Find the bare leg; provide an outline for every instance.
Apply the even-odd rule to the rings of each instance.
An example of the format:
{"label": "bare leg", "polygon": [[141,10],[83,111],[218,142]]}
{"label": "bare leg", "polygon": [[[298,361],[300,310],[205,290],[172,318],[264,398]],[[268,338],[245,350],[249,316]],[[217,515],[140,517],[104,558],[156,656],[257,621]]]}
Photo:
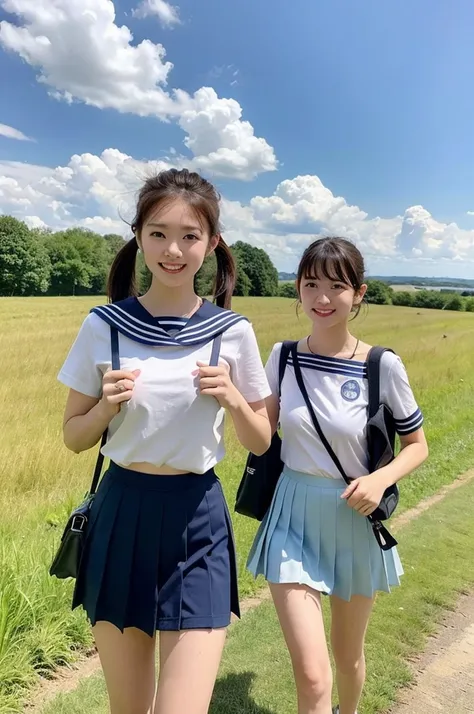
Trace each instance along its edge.
{"label": "bare leg", "polygon": [[320,593],[306,586],[297,584],[269,584],[272,595],[292,662],[298,697],[298,714],[331,714],[331,701],[332,677],[322,615]]}
{"label": "bare leg", "polygon": [[160,672],[155,704],[154,714],[207,714],[221,658],[226,636],[226,629],[205,630],[160,631]]}
{"label": "bare leg", "polygon": [[339,700],[340,714],[355,714],[365,681],[365,667],[364,646],[365,634],[373,605],[374,599],[360,596],[353,596],[349,603],[335,596],[331,596],[332,623],[331,628],[331,642],[336,665],[336,678]]}
{"label": "bare leg", "polygon": [[133,628],[126,628],[123,633],[111,623],[101,621],[96,624],[93,631],[106,682],[109,698],[111,714],[148,714],[152,712],[155,687],[155,666],[154,662],[155,640],[140,630]]}

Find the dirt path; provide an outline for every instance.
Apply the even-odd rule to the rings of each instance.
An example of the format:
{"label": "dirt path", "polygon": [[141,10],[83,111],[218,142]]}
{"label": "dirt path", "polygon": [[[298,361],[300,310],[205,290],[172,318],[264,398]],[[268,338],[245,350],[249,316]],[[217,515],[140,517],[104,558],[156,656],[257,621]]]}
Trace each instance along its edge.
{"label": "dirt path", "polygon": [[448,614],[444,619],[437,634],[430,639],[427,649],[414,664],[416,675],[415,685],[409,690],[404,690],[400,697],[400,704],[391,710],[392,714],[448,714],[470,714],[474,712],[474,593],[460,598],[455,612]]}
{"label": "dirt path", "polygon": [[[43,680],[32,693],[31,702],[25,709],[25,714],[39,714],[47,702],[52,700],[57,694],[70,692],[75,689],[80,681],[91,676],[100,670],[100,662],[98,656],[94,651],[91,656],[81,659],[73,666],[60,668],[53,680]],[[422,501],[415,507],[406,511],[398,517],[393,519],[393,529],[397,531],[434,505],[445,498],[448,494],[474,478],[474,469],[467,472],[432,496]],[[269,598],[269,590],[265,588],[255,597],[248,598],[242,601],[241,606],[242,615],[256,607],[263,601]],[[472,618],[467,617],[467,625],[471,625],[471,653],[470,668],[474,674],[474,595],[472,595]],[[448,711],[442,707],[441,709],[394,709],[392,714],[418,714],[430,712],[434,714],[438,711]],[[460,639],[458,645],[464,648],[463,639],[467,635],[456,624],[446,626],[453,636],[453,647],[457,632]],[[470,708],[452,710],[452,714],[465,714],[465,712],[474,712],[474,705],[471,701]],[[474,696],[474,675],[472,673],[471,689]],[[423,668],[424,655],[420,661],[420,669]]]}

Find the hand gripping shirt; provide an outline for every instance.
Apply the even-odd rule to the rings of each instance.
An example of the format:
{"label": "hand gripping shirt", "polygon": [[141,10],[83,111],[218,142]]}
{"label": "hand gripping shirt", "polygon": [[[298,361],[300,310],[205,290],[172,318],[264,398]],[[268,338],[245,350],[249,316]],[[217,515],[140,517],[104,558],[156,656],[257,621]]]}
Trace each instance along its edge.
{"label": "hand gripping shirt", "polygon": [[130,401],[122,405],[121,412],[110,422],[108,440],[102,450],[105,456],[124,466],[138,461],[195,473],[205,473],[224,457],[224,410],[213,396],[200,395],[196,361],[209,362],[214,338],[222,333],[219,363],[228,369],[233,383],[249,404],[265,399],[270,391],[252,326],[246,318],[232,311],[219,308],[206,300],[192,318],[154,317],[134,297],[116,303],[95,307],[86,318],[58,376],[59,381],[78,392],[99,399],[102,393],[102,379],[106,371],[111,369],[110,325],[118,330],[121,369],[131,371],[140,369]]}

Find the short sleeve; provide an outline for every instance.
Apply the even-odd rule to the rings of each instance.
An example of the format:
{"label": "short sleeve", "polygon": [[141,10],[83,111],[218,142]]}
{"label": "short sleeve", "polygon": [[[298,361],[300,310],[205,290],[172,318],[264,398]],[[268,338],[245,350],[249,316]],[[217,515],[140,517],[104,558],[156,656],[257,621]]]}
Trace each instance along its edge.
{"label": "short sleeve", "polygon": [[274,345],[266,364],[265,370],[272,395],[279,396],[279,360],[282,347],[282,343],[278,343]]}
{"label": "short sleeve", "polygon": [[94,357],[94,345],[97,344],[97,338],[94,333],[91,324],[93,315],[89,315],[84,321],[64,363],[58,375],[58,380],[68,387],[88,396],[100,398],[102,391],[102,380],[103,376]]}
{"label": "short sleeve", "polygon": [[252,325],[248,324],[247,328],[240,342],[238,353],[232,373],[232,380],[234,384],[248,403],[260,401],[269,396],[271,392],[262,362],[258,345]]}
{"label": "short sleeve", "polygon": [[391,410],[394,416],[397,433],[402,436],[412,434],[423,426],[423,415],[417,403],[410,385],[406,370],[400,358],[390,353],[385,353],[386,355],[390,354],[390,362],[386,378],[381,380],[381,396],[383,400]]}

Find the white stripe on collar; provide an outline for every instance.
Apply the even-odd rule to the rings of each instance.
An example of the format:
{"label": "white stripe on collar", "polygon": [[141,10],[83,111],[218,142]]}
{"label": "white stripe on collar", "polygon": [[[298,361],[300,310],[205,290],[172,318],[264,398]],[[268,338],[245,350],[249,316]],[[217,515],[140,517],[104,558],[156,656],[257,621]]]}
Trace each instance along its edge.
{"label": "white stripe on collar", "polygon": [[[188,319],[167,317],[163,318],[155,318],[143,307],[137,298],[132,297],[115,303],[95,307],[91,310],[108,324],[116,327],[118,331],[133,340],[142,343],[152,345],[187,346],[209,342],[217,335],[222,333],[238,322],[247,318],[232,311],[220,308],[205,299],[197,312]],[[175,334],[170,334],[165,327],[171,325],[179,331]]]}

